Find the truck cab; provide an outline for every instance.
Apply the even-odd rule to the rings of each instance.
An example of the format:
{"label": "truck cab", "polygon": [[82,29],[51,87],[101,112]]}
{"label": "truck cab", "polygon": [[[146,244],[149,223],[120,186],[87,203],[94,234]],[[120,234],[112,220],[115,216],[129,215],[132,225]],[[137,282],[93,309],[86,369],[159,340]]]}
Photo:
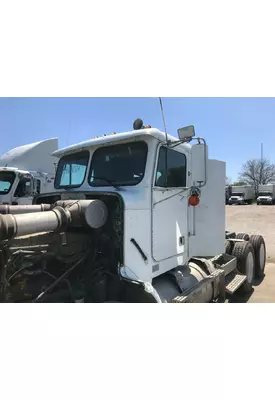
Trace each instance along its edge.
{"label": "truck cab", "polygon": [[273,194],[270,192],[266,191],[262,191],[258,193],[257,202],[258,206],[260,204],[267,204],[272,205],[274,200],[273,199]]}
{"label": "truck cab", "polygon": [[245,196],[243,192],[234,192],[229,199],[229,204],[239,204],[237,205],[245,204]]}
{"label": "truck cab", "polygon": [[252,281],[254,276],[262,277],[266,258],[264,239],[259,235],[240,237],[234,233],[225,230],[225,206],[224,202],[225,162],[208,158],[208,148],[203,138],[195,137],[194,126],[178,129],[178,139],[150,126],[144,127],[142,120],[136,120],[132,131],[116,134],[104,135],[54,152],[54,156],[59,159],[54,184],[56,190],[51,193],[42,193],[35,197],[32,205],[18,206],[3,206],[0,212],[0,248],[2,255],[0,262],[0,282],[3,288],[0,295],[0,301],[19,302],[171,302],[178,303],[224,301],[226,293],[232,294],[241,287],[246,292],[252,291]]}
{"label": "truck cab", "polygon": [[43,188],[43,178],[34,174],[30,173],[27,171],[19,170],[15,168],[0,168],[0,204],[12,204],[10,205],[32,204],[34,195],[40,194],[41,190],[41,180]]}
{"label": "truck cab", "polygon": [[[208,159],[207,145],[202,143],[191,145],[187,141],[183,142],[154,128],[149,127],[124,133],[105,135],[56,151],[53,155],[59,158],[55,180],[55,193],[39,195],[35,200],[35,204],[52,203],[59,200],[96,198],[106,200],[113,211],[119,227],[123,248],[123,263],[127,275],[151,282],[155,278],[161,275],[177,265],[183,265],[191,256],[212,256],[223,252],[225,245],[224,233],[225,229],[224,187],[225,177],[225,162]],[[191,187],[198,196],[197,207],[190,205]],[[212,196],[214,189],[216,194]]]}
{"label": "truck cab", "polygon": [[257,205],[273,205],[275,202],[275,185],[273,184],[267,184],[265,185],[259,185],[258,192],[257,201]]}
{"label": "truck cab", "polygon": [[54,163],[55,159],[52,155],[52,152],[58,149],[58,139],[54,138],[17,147],[10,150],[6,153],[0,156],[0,204],[9,205],[28,205],[32,204],[34,196],[44,192],[52,191],[54,187],[55,165]]}

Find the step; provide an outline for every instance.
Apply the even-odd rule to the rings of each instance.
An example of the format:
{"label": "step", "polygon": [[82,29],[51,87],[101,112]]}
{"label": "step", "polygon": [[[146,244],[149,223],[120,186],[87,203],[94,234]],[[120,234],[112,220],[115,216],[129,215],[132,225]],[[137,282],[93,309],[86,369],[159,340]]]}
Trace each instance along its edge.
{"label": "step", "polygon": [[246,276],[235,272],[235,270],[225,277],[225,287],[226,293],[231,294],[231,295],[235,293],[245,281],[246,280]]}

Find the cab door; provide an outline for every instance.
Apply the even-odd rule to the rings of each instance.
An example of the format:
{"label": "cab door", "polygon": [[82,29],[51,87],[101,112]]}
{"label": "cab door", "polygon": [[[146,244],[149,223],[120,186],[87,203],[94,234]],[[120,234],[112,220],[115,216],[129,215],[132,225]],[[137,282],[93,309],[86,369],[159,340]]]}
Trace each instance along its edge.
{"label": "cab door", "polygon": [[15,190],[14,194],[14,198],[12,199],[13,203],[17,203],[19,205],[25,205],[32,204],[33,196],[33,180],[32,176],[28,175],[22,175],[19,177],[19,181]]}
{"label": "cab door", "polygon": [[[177,263],[180,264],[186,262],[188,255],[188,220],[187,216],[188,204],[186,187],[187,185],[187,167],[189,160],[189,155],[181,151],[161,146],[158,151],[156,170],[152,192],[152,251],[154,260],[158,262],[173,257],[177,257]],[[166,177],[166,163],[167,165],[167,180]]]}

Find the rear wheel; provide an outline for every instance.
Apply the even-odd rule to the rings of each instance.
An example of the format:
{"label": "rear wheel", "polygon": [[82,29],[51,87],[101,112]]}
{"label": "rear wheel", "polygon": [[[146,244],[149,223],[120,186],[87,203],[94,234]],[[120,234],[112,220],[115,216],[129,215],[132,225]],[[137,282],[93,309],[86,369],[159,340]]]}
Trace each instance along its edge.
{"label": "rear wheel", "polygon": [[249,241],[249,235],[245,233],[239,233],[236,235],[236,239],[241,239],[247,241]]}
{"label": "rear wheel", "polygon": [[234,247],[234,242],[229,241],[231,240],[226,240],[225,253],[229,255],[231,255]]}
{"label": "rear wheel", "polygon": [[257,278],[261,278],[265,275],[264,274],[266,259],[266,249],[265,242],[262,236],[260,235],[251,235],[249,240],[253,248],[255,256],[255,275]]}
{"label": "rear wheel", "polygon": [[255,272],[255,257],[253,248],[250,242],[244,241],[246,242],[236,242],[232,251],[232,255],[236,257],[237,261],[237,267],[240,273],[244,274],[247,278],[241,288],[243,292],[248,293],[252,291],[252,284]]}

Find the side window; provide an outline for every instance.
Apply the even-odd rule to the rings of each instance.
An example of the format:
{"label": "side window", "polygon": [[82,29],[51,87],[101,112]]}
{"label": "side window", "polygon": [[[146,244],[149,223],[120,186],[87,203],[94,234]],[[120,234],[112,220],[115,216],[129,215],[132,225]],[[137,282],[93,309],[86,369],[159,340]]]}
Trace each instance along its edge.
{"label": "side window", "polygon": [[[186,162],[186,156],[183,154],[171,149],[166,149],[165,147],[161,147],[159,152],[159,156],[156,175],[155,185],[159,187],[186,187],[186,169],[187,171]],[[166,173],[165,175],[166,167],[166,152],[167,154],[167,186],[166,183]]]}

